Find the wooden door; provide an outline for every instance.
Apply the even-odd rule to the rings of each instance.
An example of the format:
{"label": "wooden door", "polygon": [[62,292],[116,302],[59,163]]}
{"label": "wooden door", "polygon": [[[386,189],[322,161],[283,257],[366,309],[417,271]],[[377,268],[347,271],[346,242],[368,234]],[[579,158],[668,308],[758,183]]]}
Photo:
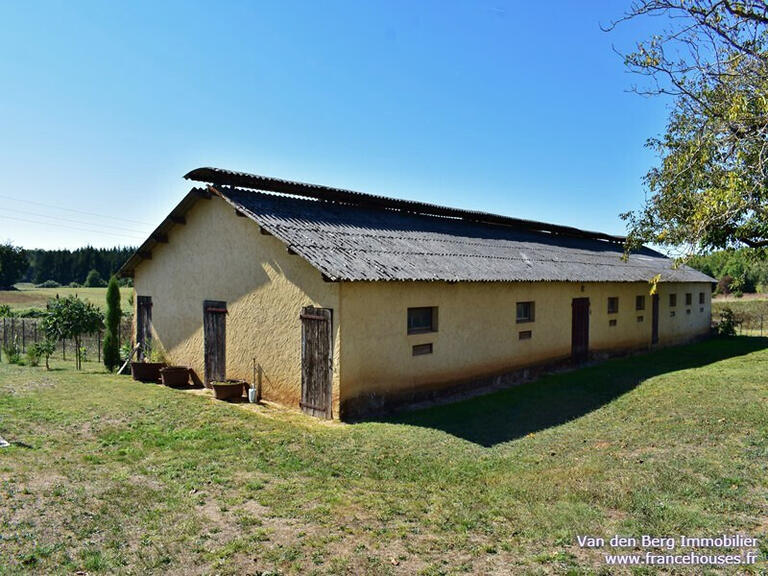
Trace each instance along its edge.
{"label": "wooden door", "polygon": [[657,344],[659,339],[659,294],[652,294],[652,344]]}
{"label": "wooden door", "polygon": [[150,296],[137,296],[136,338],[136,344],[140,345],[138,352],[138,360],[143,361],[147,359],[146,354],[148,350],[152,336],[151,330],[152,318],[152,300]]}
{"label": "wooden door", "polygon": [[588,359],[589,343],[589,321],[590,303],[589,298],[574,298],[572,301],[572,359],[576,362],[583,362]]}
{"label": "wooden door", "polygon": [[203,322],[204,334],[204,353],[205,385],[209,387],[210,381],[222,380],[226,379],[226,303],[221,301],[205,301]]}
{"label": "wooden door", "polygon": [[332,310],[308,306],[303,308],[300,317],[302,325],[302,389],[300,406],[305,413],[314,416],[328,419],[332,418],[332,353],[333,349],[332,340]]}

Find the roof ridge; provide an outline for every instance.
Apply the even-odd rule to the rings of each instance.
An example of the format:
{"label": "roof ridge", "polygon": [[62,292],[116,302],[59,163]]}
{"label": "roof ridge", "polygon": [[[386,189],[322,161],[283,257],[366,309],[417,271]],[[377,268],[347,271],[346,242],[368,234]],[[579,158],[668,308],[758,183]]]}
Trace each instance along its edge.
{"label": "roof ridge", "polygon": [[334,202],[339,202],[373,208],[398,210],[428,216],[447,216],[473,222],[492,224],[565,236],[594,239],[617,243],[625,243],[626,237],[585,230],[573,227],[511,217],[498,214],[455,208],[416,201],[387,197],[316,184],[288,180],[212,167],[201,167],[186,173],[185,179],[219,185],[225,185],[240,189],[267,191]]}

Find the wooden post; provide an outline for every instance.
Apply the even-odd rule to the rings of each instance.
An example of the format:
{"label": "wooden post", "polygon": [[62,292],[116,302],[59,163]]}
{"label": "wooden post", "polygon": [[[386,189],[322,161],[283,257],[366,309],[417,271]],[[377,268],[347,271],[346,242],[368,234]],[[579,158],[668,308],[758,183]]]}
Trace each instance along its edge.
{"label": "wooden post", "polygon": [[25,321],[26,320],[22,319],[22,353],[26,353],[25,342],[25,336],[26,332],[25,325]]}
{"label": "wooden post", "polygon": [[101,331],[97,332],[97,352],[98,362],[101,363]]}
{"label": "wooden post", "polygon": [[37,322],[36,320],[33,325],[34,331],[34,342],[37,343],[38,341]]}
{"label": "wooden post", "polygon": [[66,342],[64,338],[62,340],[62,352],[63,360],[66,360]]}

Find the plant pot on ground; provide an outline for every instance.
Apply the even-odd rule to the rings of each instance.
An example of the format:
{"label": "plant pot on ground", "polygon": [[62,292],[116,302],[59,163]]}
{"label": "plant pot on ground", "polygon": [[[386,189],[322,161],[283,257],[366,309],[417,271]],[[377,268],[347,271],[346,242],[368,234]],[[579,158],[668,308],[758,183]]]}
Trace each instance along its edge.
{"label": "plant pot on ground", "polygon": [[213,390],[215,398],[221,400],[233,399],[238,398],[242,398],[244,390],[247,385],[245,381],[241,380],[227,379],[229,380],[217,381],[211,381],[210,384]]}
{"label": "plant pot on ground", "polygon": [[142,382],[159,382],[161,377],[160,370],[167,365],[162,362],[135,362],[131,361],[131,371],[133,379]]}
{"label": "plant pot on ground", "polygon": [[163,384],[170,387],[178,387],[187,386],[189,382],[189,369],[184,366],[168,366],[160,369],[160,375]]}
{"label": "plant pot on ground", "polygon": [[131,367],[133,379],[144,382],[160,382],[161,376],[159,370],[167,365],[162,348],[151,339],[144,344],[143,351],[143,361],[131,362]]}

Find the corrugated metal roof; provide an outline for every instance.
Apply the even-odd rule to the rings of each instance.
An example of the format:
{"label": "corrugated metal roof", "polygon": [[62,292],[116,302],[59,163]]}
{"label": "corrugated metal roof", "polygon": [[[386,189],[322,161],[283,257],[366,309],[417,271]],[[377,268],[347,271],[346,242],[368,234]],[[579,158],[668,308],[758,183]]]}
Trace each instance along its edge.
{"label": "corrugated metal roof", "polygon": [[325,200],[282,196],[224,186],[210,189],[287,245],[289,250],[305,259],[328,279],[338,281],[524,281],[625,282],[648,281],[660,273],[662,282],[713,282],[709,276],[685,266],[675,268],[673,261],[656,252],[646,248],[622,260],[623,246],[619,243],[593,237],[580,237],[452,217],[418,214],[399,209],[376,207]]}

